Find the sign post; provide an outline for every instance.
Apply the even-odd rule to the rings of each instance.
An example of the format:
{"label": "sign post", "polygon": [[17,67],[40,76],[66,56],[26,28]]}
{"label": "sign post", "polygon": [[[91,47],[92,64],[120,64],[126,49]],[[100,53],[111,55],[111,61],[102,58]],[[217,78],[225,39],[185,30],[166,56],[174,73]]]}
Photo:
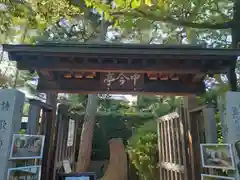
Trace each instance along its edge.
{"label": "sign post", "polygon": [[[240,163],[238,155],[240,153],[236,152],[239,150],[236,147],[236,143],[239,142],[240,138],[240,92],[226,92],[225,97],[221,97],[219,103],[220,114],[222,130],[223,138],[224,139],[224,143],[228,143],[233,145],[233,149],[235,162],[237,165]],[[238,168],[236,168],[236,171],[235,178],[238,179],[240,178],[240,173]]]}
{"label": "sign post", "polygon": [[9,154],[11,147],[12,135],[19,132],[21,125],[21,121],[24,102],[25,96],[23,93],[14,89],[10,89],[12,90],[0,90],[0,160],[1,158],[0,165],[0,180],[6,180],[7,178],[7,174],[10,163],[9,162]]}

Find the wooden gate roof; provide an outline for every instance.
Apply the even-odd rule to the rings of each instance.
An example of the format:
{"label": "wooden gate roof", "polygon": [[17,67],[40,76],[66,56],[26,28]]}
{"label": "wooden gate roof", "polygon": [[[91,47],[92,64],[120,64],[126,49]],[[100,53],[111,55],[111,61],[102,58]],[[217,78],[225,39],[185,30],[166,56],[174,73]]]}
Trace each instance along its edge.
{"label": "wooden gate roof", "polygon": [[[238,49],[216,49],[204,48],[197,46],[181,45],[177,46],[155,45],[112,44],[79,44],[44,43],[35,45],[3,45],[3,49],[9,52],[9,56],[10,60],[17,61],[17,65],[20,70],[34,70],[38,72],[40,78],[38,86],[40,91],[71,92],[96,93],[102,92],[121,93],[119,92],[132,93],[147,92],[156,94],[163,93],[184,94],[204,92],[204,88],[203,79],[206,74],[223,74],[228,72],[231,67],[235,65],[235,61],[240,52]],[[119,80],[122,78],[131,79],[133,73],[141,76],[141,82],[135,87],[124,87],[117,85],[113,88],[103,84],[104,77],[109,76],[110,71],[116,75],[115,80]],[[122,76],[124,72],[127,76]]]}

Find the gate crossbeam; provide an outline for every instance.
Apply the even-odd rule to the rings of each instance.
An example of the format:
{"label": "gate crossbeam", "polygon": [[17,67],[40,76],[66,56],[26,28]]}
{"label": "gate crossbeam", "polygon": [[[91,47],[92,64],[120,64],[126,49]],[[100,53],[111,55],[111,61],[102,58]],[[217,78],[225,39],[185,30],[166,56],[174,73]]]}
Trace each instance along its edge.
{"label": "gate crossbeam", "polygon": [[197,94],[204,92],[205,88],[203,80],[206,75],[219,74],[226,74],[235,66],[235,62],[240,53],[239,49],[218,49],[204,48],[197,46],[181,45],[177,46],[155,45],[140,45],[126,44],[122,45],[116,44],[73,44],[51,43],[44,43],[35,45],[3,45],[4,50],[8,51],[10,60],[17,61],[17,65],[20,70],[25,70],[36,71],[40,77],[38,87],[39,91],[48,92],[83,93],[129,93],[176,94],[180,95]]}

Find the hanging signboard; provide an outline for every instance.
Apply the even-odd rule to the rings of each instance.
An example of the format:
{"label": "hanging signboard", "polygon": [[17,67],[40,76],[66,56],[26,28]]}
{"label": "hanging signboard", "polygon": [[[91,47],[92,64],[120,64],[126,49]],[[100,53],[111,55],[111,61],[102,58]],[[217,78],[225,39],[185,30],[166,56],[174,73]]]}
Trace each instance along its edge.
{"label": "hanging signboard", "polygon": [[106,90],[125,90],[132,91],[141,89],[144,83],[144,79],[143,74],[131,73],[114,73],[108,72],[110,73],[101,73],[100,76],[101,86]]}
{"label": "hanging signboard", "polygon": [[43,155],[43,150],[45,137],[41,135],[34,135],[18,134],[14,134],[12,140],[12,142],[10,154],[10,159],[41,159]]}
{"label": "hanging signboard", "polygon": [[73,146],[74,140],[75,125],[75,121],[71,119],[69,121],[68,136],[67,143],[67,147],[69,147]]}
{"label": "hanging signboard", "polygon": [[232,148],[231,144],[201,144],[201,154],[202,166],[208,168],[227,169],[235,169],[235,165],[234,160]]}
{"label": "hanging signboard", "polygon": [[8,178],[7,180],[23,179],[40,180],[41,174],[41,166],[26,166],[28,167],[24,167],[12,168],[8,169]]}
{"label": "hanging signboard", "polygon": [[218,176],[213,175],[201,174],[201,180],[234,180],[236,179],[232,177]]}

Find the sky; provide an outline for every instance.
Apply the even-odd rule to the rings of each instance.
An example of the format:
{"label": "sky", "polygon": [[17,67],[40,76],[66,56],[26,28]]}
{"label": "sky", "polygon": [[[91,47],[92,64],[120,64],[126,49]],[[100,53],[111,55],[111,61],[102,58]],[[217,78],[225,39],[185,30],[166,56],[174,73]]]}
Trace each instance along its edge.
{"label": "sky", "polygon": [[131,102],[133,102],[137,101],[137,96],[129,95],[125,95],[123,96]]}

